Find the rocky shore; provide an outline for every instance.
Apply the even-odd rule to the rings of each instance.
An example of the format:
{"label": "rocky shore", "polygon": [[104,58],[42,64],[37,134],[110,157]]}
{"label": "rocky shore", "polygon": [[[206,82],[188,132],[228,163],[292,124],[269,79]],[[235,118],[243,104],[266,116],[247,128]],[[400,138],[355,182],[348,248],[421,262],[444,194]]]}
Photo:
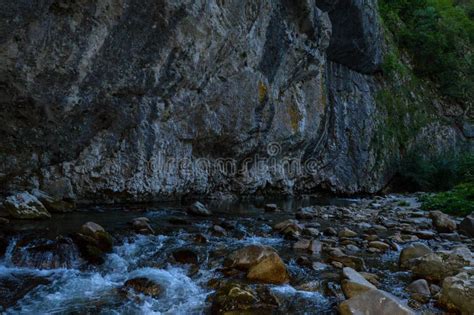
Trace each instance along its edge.
{"label": "rocky shore", "polygon": [[[0,269],[10,270],[10,274],[0,273],[1,308],[8,313],[27,311],[32,305],[47,312],[55,308],[50,295],[70,290],[64,277],[71,272],[78,278],[102,277],[110,282],[103,288],[98,284],[94,305],[86,305],[87,298],[72,303],[73,296],[62,296],[62,311],[87,310],[96,307],[118,311],[149,309],[162,312],[197,314],[205,313],[220,314],[251,313],[300,314],[404,314],[453,312],[463,314],[473,314],[474,288],[474,215],[463,218],[449,216],[440,212],[426,212],[421,209],[416,195],[391,195],[366,199],[336,200],[323,205],[308,201],[295,205],[270,204],[263,201],[250,202],[245,209],[237,211],[197,202],[189,206],[128,208],[125,212],[115,212],[120,219],[108,223],[101,217],[101,224],[83,221],[94,217],[97,210],[86,212],[66,230],[55,233],[49,223],[59,220],[54,213],[53,220],[25,221],[2,219],[0,237]],[[184,293],[175,288],[173,282],[182,279],[195,291],[196,299],[190,306],[179,296]],[[22,230],[23,222],[40,222],[38,229]],[[167,280],[156,274],[177,272]],[[81,215],[80,211],[67,214],[70,218]],[[34,206],[29,198],[23,198],[30,208]],[[70,295],[82,293],[73,291]]]}

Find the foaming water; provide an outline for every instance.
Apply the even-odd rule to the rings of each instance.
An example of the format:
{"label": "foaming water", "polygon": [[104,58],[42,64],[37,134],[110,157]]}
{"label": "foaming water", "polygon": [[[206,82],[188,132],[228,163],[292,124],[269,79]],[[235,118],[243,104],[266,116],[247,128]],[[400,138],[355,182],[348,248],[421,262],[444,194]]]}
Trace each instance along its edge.
{"label": "foaming water", "polygon": [[[8,263],[0,265],[0,275],[9,275],[28,274],[40,277],[46,277],[52,281],[50,285],[41,286],[23,298],[15,308],[7,310],[6,314],[59,314],[85,311],[100,308],[102,314],[124,313],[161,314],[198,314],[204,309],[206,297],[211,293],[198,285],[199,281],[193,280],[186,275],[187,268],[168,266],[163,269],[147,267],[142,269],[138,267],[143,261],[149,259],[162,249],[164,241],[170,238],[163,236],[138,236],[126,240],[122,245],[115,247],[113,253],[107,255],[106,262],[101,266],[91,270],[65,269],[41,270],[15,267]],[[163,294],[157,299],[147,296],[139,295],[139,303],[133,300],[124,302],[120,297],[118,290],[126,280],[138,277],[146,277],[159,283],[164,289]],[[206,280],[211,276],[205,271],[200,271],[200,277]]]}
{"label": "foaming water", "polygon": [[[90,266],[79,258],[65,255],[64,260],[73,261],[58,268],[50,261],[59,258],[48,253],[42,256],[35,257],[40,263],[38,268],[32,268],[26,264],[19,266],[15,258],[21,238],[11,238],[5,257],[0,262],[0,278],[7,277],[16,278],[25,277],[27,282],[31,278],[42,280],[16,303],[5,310],[5,314],[84,314],[88,313],[101,314],[207,314],[210,308],[208,297],[215,291],[207,284],[211,280],[222,278],[220,270],[224,256],[232,250],[251,244],[262,244],[275,247],[293,270],[298,269],[313,281],[319,274],[304,270],[293,263],[294,258],[291,249],[292,243],[270,232],[275,221],[292,217],[292,213],[265,214],[249,206],[249,214],[245,212],[247,208],[241,205],[238,212],[217,212],[216,217],[206,218],[194,218],[186,216],[182,209],[170,207],[164,210],[147,209],[139,214],[128,211],[121,212],[116,209],[112,212],[103,211],[76,213],[51,220],[52,227],[47,234],[53,230],[57,234],[49,235],[54,241],[57,235],[66,235],[78,230],[81,225],[88,221],[93,221],[102,225],[115,236],[115,245],[112,252],[106,256],[104,264],[100,266]],[[273,293],[280,298],[289,313],[311,313],[315,310],[330,310],[333,301],[319,292],[307,292],[286,286],[270,286]],[[127,280],[144,277],[159,284],[163,290],[160,296],[156,298],[142,294],[124,295],[123,285]],[[128,221],[139,216],[147,216],[158,235],[133,235],[129,233]],[[170,258],[175,249],[190,249],[196,253],[199,259],[199,268],[174,263]],[[213,225],[220,224],[224,220],[231,226],[226,235],[215,235],[212,231]],[[21,257],[31,258],[28,246],[20,248]],[[195,243],[194,238],[199,233],[208,241],[204,244]],[[169,223],[170,219],[180,215],[186,223]],[[43,259],[47,264],[51,269],[42,268]],[[47,227],[45,222],[41,222],[42,230]],[[264,221],[259,219],[265,215]],[[25,227],[23,231],[30,231]]]}

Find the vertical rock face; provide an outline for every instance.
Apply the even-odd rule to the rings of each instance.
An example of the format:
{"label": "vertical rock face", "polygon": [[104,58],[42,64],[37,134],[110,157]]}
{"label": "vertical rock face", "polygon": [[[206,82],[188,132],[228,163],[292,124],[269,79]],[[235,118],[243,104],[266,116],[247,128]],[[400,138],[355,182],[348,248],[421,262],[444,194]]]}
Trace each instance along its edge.
{"label": "vertical rock face", "polygon": [[[371,142],[378,117],[374,94],[377,85],[372,74],[378,71],[381,62],[382,38],[374,0],[326,2],[320,1],[260,0],[196,1],[80,0],[0,1],[0,180],[5,191],[23,188],[39,188],[50,193],[61,191],[69,199],[72,194],[82,200],[141,200],[171,198],[190,193],[209,194],[217,192],[250,193],[269,190],[290,193],[322,188],[345,193],[378,191],[387,181],[385,161],[377,161]],[[289,161],[297,161],[300,167],[296,170],[288,169]]]}

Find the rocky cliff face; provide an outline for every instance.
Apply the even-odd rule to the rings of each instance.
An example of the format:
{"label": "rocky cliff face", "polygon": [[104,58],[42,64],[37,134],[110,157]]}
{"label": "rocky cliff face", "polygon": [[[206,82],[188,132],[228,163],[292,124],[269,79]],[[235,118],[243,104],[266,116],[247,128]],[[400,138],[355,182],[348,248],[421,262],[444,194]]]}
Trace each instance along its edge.
{"label": "rocky cliff face", "polygon": [[[375,192],[385,186],[391,175],[390,160],[399,153],[395,147],[380,148],[374,140],[385,119],[375,96],[381,85],[379,72],[382,60],[384,43],[375,0],[306,1],[178,0],[139,1],[135,0],[60,0],[14,1],[0,0],[0,160],[0,179],[4,193],[17,189],[39,188],[55,194],[86,200],[146,200],[178,197],[187,194],[278,192],[293,193],[323,189],[344,193]],[[450,143],[462,141],[460,133],[450,128],[443,141]]]}

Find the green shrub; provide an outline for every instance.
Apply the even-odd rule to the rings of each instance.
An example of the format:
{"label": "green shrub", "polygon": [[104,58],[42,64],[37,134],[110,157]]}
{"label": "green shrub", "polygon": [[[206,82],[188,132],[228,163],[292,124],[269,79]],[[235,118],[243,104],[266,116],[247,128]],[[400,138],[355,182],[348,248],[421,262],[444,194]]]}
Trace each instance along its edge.
{"label": "green shrub", "polygon": [[426,210],[440,210],[447,213],[458,215],[464,215],[469,214],[474,211],[474,182],[459,185],[449,191],[426,196],[421,199],[422,203],[422,207]]}
{"label": "green shrub", "polygon": [[[386,26],[391,32],[397,45],[406,51],[412,56],[414,63],[414,70],[416,75],[423,78],[429,78],[438,84],[440,93],[456,101],[463,103],[472,103],[474,96],[474,23],[472,17],[474,6],[471,1],[433,0],[380,0],[379,5],[382,18]],[[387,62],[389,66],[394,64],[390,55]]]}
{"label": "green shrub", "polygon": [[434,156],[426,157],[419,150],[415,150],[401,161],[398,172],[396,175],[395,186],[404,188],[407,191],[444,191],[452,189],[453,187],[462,183],[474,183],[474,155],[470,154],[457,155],[446,153]]}

